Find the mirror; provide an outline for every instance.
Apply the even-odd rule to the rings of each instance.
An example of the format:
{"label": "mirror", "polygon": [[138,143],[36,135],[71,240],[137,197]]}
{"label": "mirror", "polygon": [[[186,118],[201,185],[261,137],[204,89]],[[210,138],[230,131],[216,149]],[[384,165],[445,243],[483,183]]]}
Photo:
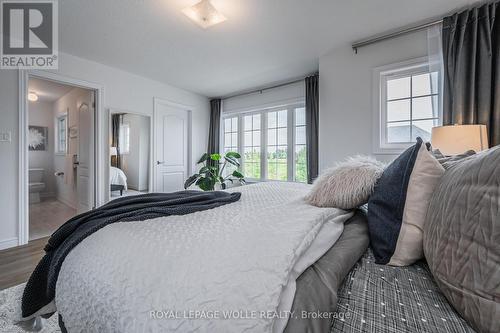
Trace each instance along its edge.
{"label": "mirror", "polygon": [[120,197],[143,194],[150,192],[151,188],[151,117],[146,115],[135,113],[110,110],[110,133],[109,137],[110,147],[110,162],[109,179],[110,201]]}

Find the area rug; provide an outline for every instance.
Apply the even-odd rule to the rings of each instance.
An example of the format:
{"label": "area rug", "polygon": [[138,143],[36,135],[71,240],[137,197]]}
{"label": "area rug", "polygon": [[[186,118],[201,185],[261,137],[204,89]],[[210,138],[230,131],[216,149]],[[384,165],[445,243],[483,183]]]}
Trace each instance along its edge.
{"label": "area rug", "polygon": [[[6,289],[0,291],[0,332],[19,333],[25,332],[24,330],[13,324],[15,318],[19,318],[20,310],[20,305],[22,294],[25,284],[22,284]],[[42,325],[42,329],[37,332],[46,333],[52,333],[61,332],[58,325],[57,314],[55,314],[47,320],[43,320]]]}

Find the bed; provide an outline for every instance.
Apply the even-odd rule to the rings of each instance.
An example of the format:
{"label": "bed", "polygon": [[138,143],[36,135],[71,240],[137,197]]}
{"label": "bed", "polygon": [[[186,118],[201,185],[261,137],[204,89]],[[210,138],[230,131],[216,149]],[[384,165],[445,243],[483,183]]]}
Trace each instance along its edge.
{"label": "bed", "polygon": [[241,192],[241,200],[224,206],[186,215],[157,218],[141,222],[114,223],[90,235],[72,250],[64,260],[56,283],[55,306],[63,326],[70,332],[150,332],[189,331],[301,332],[300,326],[308,322],[312,325],[329,325],[330,320],[295,320],[290,312],[316,304],[315,309],[330,310],[335,296],[311,295],[300,290],[311,286],[304,277],[309,275],[321,288],[335,292],[345,275],[363,252],[368,241],[352,245],[342,257],[345,264],[340,264],[337,271],[327,268],[323,273],[337,276],[336,282],[321,281],[326,277],[316,269],[307,269],[321,257],[325,266],[328,260],[336,261],[332,246],[345,244],[344,223],[353,217],[354,212],[330,208],[318,208],[306,204],[303,199],[310,187],[304,184],[270,182],[241,187],[233,191]]}
{"label": "bed", "polygon": [[110,189],[112,192],[115,191],[120,191],[120,195],[123,195],[123,191],[127,191],[127,178],[125,174],[121,169],[114,167],[110,166]]}
{"label": "bed", "polygon": [[[302,200],[310,187],[306,184],[269,182],[240,187],[241,200],[223,206],[186,215],[163,217],[140,222],[113,223],[90,235],[69,252],[62,264],[56,284],[55,302],[46,314],[57,311],[62,332],[283,332],[287,333],[318,332],[410,332],[414,331],[472,333],[472,329],[450,306],[433,281],[425,262],[402,268],[376,265],[368,247],[369,241],[365,212],[361,210],[349,211],[309,206]],[[129,196],[117,200],[135,200]]]}

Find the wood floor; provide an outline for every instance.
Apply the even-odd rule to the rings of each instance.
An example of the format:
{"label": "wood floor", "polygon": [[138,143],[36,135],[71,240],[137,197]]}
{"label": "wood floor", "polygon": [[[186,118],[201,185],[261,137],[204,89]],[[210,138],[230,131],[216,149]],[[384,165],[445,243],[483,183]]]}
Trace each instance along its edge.
{"label": "wood floor", "polygon": [[43,248],[47,242],[48,237],[43,238],[31,241],[26,245],[0,251],[0,290],[2,290],[17,285],[27,281],[30,275],[44,254]]}
{"label": "wood floor", "polygon": [[38,203],[31,203],[29,206],[29,239],[32,240],[44,237],[49,236],[60,226],[72,217],[76,215],[76,210],[53,198],[47,198]]}

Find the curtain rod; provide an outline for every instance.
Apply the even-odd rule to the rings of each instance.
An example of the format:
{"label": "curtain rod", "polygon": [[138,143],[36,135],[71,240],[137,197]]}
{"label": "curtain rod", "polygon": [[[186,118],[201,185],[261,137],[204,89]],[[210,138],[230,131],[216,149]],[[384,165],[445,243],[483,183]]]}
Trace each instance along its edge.
{"label": "curtain rod", "polygon": [[410,33],[428,28],[442,23],[444,19],[436,20],[421,24],[404,28],[400,30],[385,33],[373,36],[363,40],[361,40],[352,44],[352,48],[357,55],[357,49],[366,46],[386,40]]}
{"label": "curtain rod", "polygon": [[303,78],[298,79],[280,84],[269,87],[266,87],[261,89],[257,89],[252,91],[244,92],[228,96],[220,99],[225,100],[237,97],[258,93],[262,93],[265,91],[281,87],[300,82],[304,81],[307,77],[315,75],[318,75],[318,73],[314,73],[316,74],[309,75]]}

